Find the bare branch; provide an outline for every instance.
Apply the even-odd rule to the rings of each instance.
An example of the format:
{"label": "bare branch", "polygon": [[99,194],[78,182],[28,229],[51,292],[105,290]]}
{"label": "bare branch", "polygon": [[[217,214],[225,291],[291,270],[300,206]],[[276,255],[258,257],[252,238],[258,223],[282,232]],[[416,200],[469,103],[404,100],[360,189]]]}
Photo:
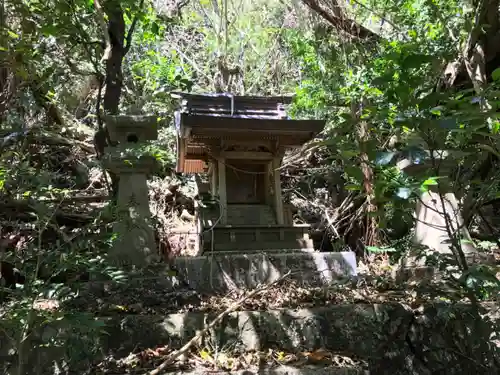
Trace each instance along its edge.
{"label": "bare branch", "polygon": [[364,40],[372,39],[376,40],[380,39],[380,35],[377,34],[363,26],[353,19],[347,16],[345,12],[339,4],[337,0],[332,0],[332,8],[326,6],[319,0],[302,0],[304,4],[314,11],[339,31],[351,38],[354,38]]}
{"label": "bare branch", "polygon": [[112,49],[111,40],[106,23],[105,18],[105,13],[101,5],[99,0],[94,0],[94,4],[95,6],[97,19],[103,35],[105,42],[105,48],[104,53],[101,60],[101,63],[106,61],[110,58]]}
{"label": "bare branch", "polygon": [[[138,16],[136,13],[133,20],[129,30],[126,36],[126,44],[124,48],[124,51],[123,55],[127,54],[131,47],[132,39],[135,28],[138,21]],[[138,8],[138,13],[142,8],[145,0],[141,0],[141,1]]]}

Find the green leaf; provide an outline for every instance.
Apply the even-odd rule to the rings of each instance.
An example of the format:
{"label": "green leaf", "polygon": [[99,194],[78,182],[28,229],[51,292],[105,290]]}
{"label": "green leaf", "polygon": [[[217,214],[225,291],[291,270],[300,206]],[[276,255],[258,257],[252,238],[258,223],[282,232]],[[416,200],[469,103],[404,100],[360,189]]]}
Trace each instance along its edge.
{"label": "green leaf", "polygon": [[458,124],[459,125],[456,119],[454,118],[449,118],[445,119],[442,119],[438,121],[439,127],[443,128],[444,129],[454,129],[458,128]]}
{"label": "green leaf", "polygon": [[500,81],[500,68],[496,68],[492,73],[492,79],[495,81]]}
{"label": "green leaf", "polygon": [[363,174],[360,168],[355,166],[345,166],[344,168],[344,172],[350,177],[360,182],[363,181]]}
{"label": "green leaf", "polygon": [[425,180],[422,184],[423,186],[438,185],[437,179],[439,178],[437,177],[429,177],[429,178]]}
{"label": "green leaf", "polygon": [[359,151],[357,150],[343,150],[340,152],[342,157],[347,159],[358,156],[359,155]]}
{"label": "green leaf", "polygon": [[414,54],[407,56],[403,61],[402,66],[407,69],[410,69],[419,68],[423,65],[431,62],[435,59],[433,57],[429,55],[419,54]]}
{"label": "green leaf", "polygon": [[430,112],[432,112],[430,113],[437,116],[441,116],[443,108],[440,106],[432,108],[431,108]]}
{"label": "green leaf", "polygon": [[362,188],[358,185],[351,184],[347,184],[345,187],[346,190],[351,191],[360,191],[361,189]]}
{"label": "green leaf", "polygon": [[159,35],[159,29],[160,29],[158,24],[159,23],[153,22],[151,26],[151,30],[154,35]]}

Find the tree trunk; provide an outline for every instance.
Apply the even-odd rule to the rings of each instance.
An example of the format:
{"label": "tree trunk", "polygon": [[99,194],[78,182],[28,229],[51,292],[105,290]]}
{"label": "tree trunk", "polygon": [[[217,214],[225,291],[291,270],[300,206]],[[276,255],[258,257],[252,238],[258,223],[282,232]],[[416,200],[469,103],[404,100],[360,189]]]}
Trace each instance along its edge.
{"label": "tree trunk", "polygon": [[360,119],[362,108],[362,104],[353,103],[351,107],[352,114],[358,119],[356,131],[360,154],[360,166],[363,177],[363,189],[366,199],[365,204],[366,206],[364,211],[366,215],[364,216],[365,224],[363,230],[363,242],[365,246],[375,246],[379,245],[380,239],[377,220],[375,214],[377,211],[377,207],[374,202],[374,173],[370,163],[367,149],[369,138],[369,123]]}
{"label": "tree trunk", "polygon": [[[481,101],[481,109],[487,111],[492,107],[483,96],[484,91],[491,76],[491,72],[497,68],[500,62],[500,16],[499,12],[500,0],[477,0],[475,3],[476,8],[474,22],[467,39],[463,54],[464,67],[477,95]],[[468,194],[464,200],[464,205],[463,216],[468,223],[473,218],[485,197],[481,199],[480,194],[481,189],[470,188]],[[485,156],[476,173],[477,176],[483,181],[488,181],[495,172],[498,167],[498,157],[491,153]],[[488,144],[488,139],[483,142]],[[482,27],[487,24],[489,27]]]}
{"label": "tree trunk", "polygon": [[[6,110],[7,97],[6,93],[7,89],[7,84],[8,72],[6,67],[0,65],[0,123],[3,123],[4,114]],[[2,31],[5,30],[5,8],[4,1],[0,1],[0,32],[4,32]],[[4,47],[0,49],[0,61],[5,61],[6,51],[5,53],[6,47],[1,42],[0,47]],[[4,40],[4,38],[1,39]]]}
{"label": "tree trunk", "polygon": [[[9,106],[9,103],[14,93],[15,77],[5,63],[0,65],[0,123],[2,123],[4,119]],[[8,38],[0,37],[0,58],[0,62],[8,62],[8,47],[5,42]],[[7,18],[5,6],[5,1],[0,1],[0,32],[6,31],[6,22]]]}
{"label": "tree trunk", "polygon": [[118,114],[120,100],[123,83],[122,68],[123,59],[126,53],[125,44],[125,23],[122,9],[119,3],[115,1],[106,1],[104,8],[108,18],[108,35],[109,33],[111,47],[109,55],[105,62],[106,66],[105,89],[103,101],[103,108],[106,114]]}
{"label": "tree trunk", "polygon": [[[106,28],[103,32],[107,34],[105,39],[109,39],[109,43],[106,47],[104,59],[106,74],[104,79],[105,85],[105,89],[103,97],[103,107],[104,113],[115,115],[119,113],[119,106],[123,84],[122,66],[124,57],[127,51],[125,44],[125,22],[123,12],[120,3],[116,1],[106,1],[103,9],[107,16],[108,20]],[[106,127],[100,126],[94,137],[94,142],[98,156],[104,155],[104,148],[111,145],[108,131]],[[111,188],[113,197],[117,196],[119,180],[118,176],[111,172],[108,172],[111,179]]]}

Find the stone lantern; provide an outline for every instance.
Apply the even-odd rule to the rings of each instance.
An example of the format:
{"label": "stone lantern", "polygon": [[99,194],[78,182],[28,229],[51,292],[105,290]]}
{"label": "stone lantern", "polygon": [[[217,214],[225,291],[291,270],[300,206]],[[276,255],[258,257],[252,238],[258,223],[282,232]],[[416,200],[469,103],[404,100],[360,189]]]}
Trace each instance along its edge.
{"label": "stone lantern", "polygon": [[104,166],[119,177],[119,181],[114,232],[116,237],[109,255],[114,262],[120,265],[131,265],[142,266],[157,260],[159,256],[155,239],[149,206],[147,176],[156,168],[156,160],[148,150],[147,141],[156,140],[158,135],[158,121],[156,116],[134,116],[119,115],[104,117],[108,129],[111,141],[119,143],[114,147],[108,147],[105,151]]}
{"label": "stone lantern", "polygon": [[[416,221],[414,243],[426,246],[443,254],[451,253],[450,247],[451,241],[448,231],[449,230],[454,234],[459,231],[462,242],[462,249],[465,254],[474,253],[476,249],[473,244],[471,237],[464,223],[459,203],[453,191],[450,190],[448,184],[442,182],[443,179],[449,178],[452,170],[456,165],[451,152],[444,150],[435,150],[432,155],[441,178],[437,180],[437,185],[428,185],[428,191],[422,193],[416,207],[415,215]],[[406,159],[398,163],[398,168],[410,176],[418,177],[423,176],[432,168],[430,151],[420,163],[416,164]]]}

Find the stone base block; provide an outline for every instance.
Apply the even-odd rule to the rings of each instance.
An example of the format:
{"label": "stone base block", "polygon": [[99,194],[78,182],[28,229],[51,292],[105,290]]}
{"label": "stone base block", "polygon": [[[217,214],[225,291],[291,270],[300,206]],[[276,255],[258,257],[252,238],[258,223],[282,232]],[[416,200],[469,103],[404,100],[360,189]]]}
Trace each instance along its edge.
{"label": "stone base block", "polygon": [[325,253],[315,252],[294,252],[292,253],[270,253],[238,254],[226,255],[218,254],[196,257],[178,257],[174,259],[174,264],[180,275],[193,289],[200,291],[222,291],[237,288],[254,288],[258,285],[272,282],[291,270],[290,278],[310,285],[324,285],[337,279],[356,276],[356,260],[354,252]]}
{"label": "stone base block", "polygon": [[[414,256],[410,255],[403,257],[393,271],[391,276],[398,282],[407,282],[405,281],[425,282],[430,281],[435,278],[438,279],[445,275],[443,270],[452,266],[456,267],[456,261],[454,255],[449,251],[445,253],[433,253],[426,256]],[[465,256],[468,265],[475,265],[479,264],[488,265],[495,265],[495,260],[494,255],[476,251],[478,252],[466,253]]]}

